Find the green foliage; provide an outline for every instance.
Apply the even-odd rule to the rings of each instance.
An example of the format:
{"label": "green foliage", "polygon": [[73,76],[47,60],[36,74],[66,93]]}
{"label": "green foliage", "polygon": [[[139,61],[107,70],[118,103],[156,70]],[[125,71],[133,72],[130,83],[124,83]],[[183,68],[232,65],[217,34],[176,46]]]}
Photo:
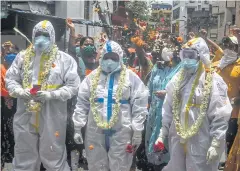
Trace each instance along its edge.
{"label": "green foliage", "polygon": [[125,6],[133,12],[134,18],[136,18],[142,20],[147,21],[149,17],[149,12],[148,8],[149,8],[146,1],[139,1],[133,0],[135,1],[130,1],[125,3]]}

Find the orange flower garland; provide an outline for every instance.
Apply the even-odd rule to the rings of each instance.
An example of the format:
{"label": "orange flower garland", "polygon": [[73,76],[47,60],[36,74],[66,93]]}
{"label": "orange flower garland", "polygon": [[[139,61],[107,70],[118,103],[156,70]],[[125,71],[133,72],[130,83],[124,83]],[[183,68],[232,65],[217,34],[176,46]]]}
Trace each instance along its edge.
{"label": "orange flower garland", "polygon": [[177,40],[180,44],[181,43],[183,42],[183,38],[179,36],[178,38],[177,36]]}
{"label": "orange flower garland", "polygon": [[137,36],[138,37],[133,37],[131,38],[131,42],[135,44],[139,47],[141,47],[145,45],[145,43],[141,38]]}

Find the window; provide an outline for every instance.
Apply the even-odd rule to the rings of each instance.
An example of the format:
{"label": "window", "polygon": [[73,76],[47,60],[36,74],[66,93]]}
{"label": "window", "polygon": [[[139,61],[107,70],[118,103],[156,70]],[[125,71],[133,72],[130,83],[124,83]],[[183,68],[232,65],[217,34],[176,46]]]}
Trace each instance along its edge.
{"label": "window", "polygon": [[84,4],[84,18],[87,20],[89,20],[90,13],[89,15],[90,11],[89,12],[90,8],[89,10],[90,2],[89,1],[85,1]]}
{"label": "window", "polygon": [[235,17],[236,19],[235,15],[232,15],[232,25],[235,25]]}
{"label": "window", "polygon": [[223,25],[224,19],[224,13],[221,13],[220,16],[220,27],[224,26]]}
{"label": "window", "polygon": [[179,18],[180,12],[180,7],[174,10],[173,11],[173,20],[175,20]]}
{"label": "window", "polygon": [[201,3],[201,0],[198,0],[198,3]]}
{"label": "window", "polygon": [[175,0],[174,2],[173,0],[173,7],[178,5],[180,2],[179,0]]}
{"label": "window", "polygon": [[201,5],[198,5],[198,10],[201,10]]}

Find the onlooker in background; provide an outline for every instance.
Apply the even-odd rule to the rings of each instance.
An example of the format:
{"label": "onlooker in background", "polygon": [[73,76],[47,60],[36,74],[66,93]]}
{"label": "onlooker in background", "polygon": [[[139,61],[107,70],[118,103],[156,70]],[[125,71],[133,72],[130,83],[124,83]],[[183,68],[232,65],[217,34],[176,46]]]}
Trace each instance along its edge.
{"label": "onlooker in background", "polygon": [[133,67],[132,68],[132,64],[131,66],[130,63],[132,60],[132,54],[130,53],[129,52],[127,48],[126,47],[123,51],[123,64],[126,65],[127,68],[131,70],[135,73],[137,74],[137,70]]}
{"label": "onlooker in background", "polygon": [[96,60],[97,54],[96,48],[94,44],[94,39],[91,37],[83,37],[80,42],[80,49],[82,57],[84,63],[86,68],[85,72],[85,76],[89,75],[92,71],[98,67],[99,63],[100,62]]}
{"label": "onlooker in background", "polygon": [[14,144],[13,125],[13,117],[16,111],[16,99],[10,97],[8,92],[5,86],[5,77],[7,69],[10,67],[16,56],[19,50],[17,46],[12,44],[9,40],[8,42],[3,43],[2,47],[1,48],[1,96],[1,165],[2,169],[4,168],[4,164],[7,163],[12,163],[12,160],[14,156]]}
{"label": "onlooker in background", "polygon": [[[233,144],[228,157],[226,163],[224,171],[239,171],[240,159],[239,146],[240,148],[240,118],[239,120],[240,116],[240,111],[239,109],[238,116],[238,129],[237,134],[236,136]],[[240,88],[239,86],[239,90],[240,92]],[[238,99],[239,100],[240,102],[240,99]]]}
{"label": "onlooker in background", "polygon": [[161,51],[162,54],[159,54],[159,52],[155,52],[153,56],[154,60],[156,63],[151,73],[151,76],[148,83],[148,87],[150,92],[150,100],[149,98],[150,106],[149,113],[146,126],[145,145],[145,149],[148,160],[153,166],[154,171],[159,171],[168,163],[169,159],[169,154],[164,154],[164,158],[161,160],[159,160],[159,157],[163,157],[160,153],[154,151],[154,144],[158,137],[161,126],[162,118],[162,107],[165,95],[167,94],[165,89],[167,84],[171,79],[178,71],[181,67],[181,65],[173,59],[173,49],[165,47]]}
{"label": "onlooker in background", "polygon": [[[224,38],[223,37],[222,44],[223,42],[224,51],[224,55],[220,61],[213,63],[213,66],[216,70],[219,75],[222,76],[223,80],[227,83],[228,89],[228,96],[231,101],[233,108],[229,122],[229,127],[227,131],[226,137],[227,147],[227,154],[229,154],[236,135],[237,133],[238,127],[238,123],[237,125],[238,120],[240,105],[239,101],[240,93],[239,89],[240,81],[240,75],[239,71],[240,67],[240,60],[237,52],[238,50],[238,41],[236,37],[234,36],[229,36]],[[221,166],[224,167],[224,165]]]}
{"label": "onlooker in background", "polygon": [[232,30],[232,34],[236,37],[237,37],[238,41],[238,52],[240,55],[240,28],[235,26]]}
{"label": "onlooker in background", "polygon": [[223,55],[223,51],[221,47],[217,45],[217,44],[207,37],[207,31],[205,29],[201,29],[203,30],[200,30],[200,37],[201,37],[205,40],[209,47],[210,45],[213,49],[215,55],[213,59],[212,58],[212,63],[213,63],[220,60],[221,59]]}
{"label": "onlooker in background", "polygon": [[79,34],[76,37],[75,32],[75,26],[70,18],[69,17],[66,21],[67,25],[70,29],[69,46],[69,54],[76,58],[78,61],[80,71],[80,78],[82,79],[87,75],[91,73],[91,71],[92,71],[97,68],[99,64],[99,60],[97,57],[99,52],[98,53],[94,44],[94,39],[91,37],[87,36],[85,37]]}
{"label": "onlooker in background", "polygon": [[[84,146],[81,144],[76,144],[73,138],[74,136],[74,127],[72,119],[72,117],[75,107],[77,100],[77,96],[72,97],[74,98],[68,100],[68,104],[67,108],[68,108],[67,128],[66,133],[67,131],[66,138],[67,158],[68,162],[71,167],[72,171],[77,171],[80,163],[80,167],[86,168],[87,164],[86,160],[83,155]],[[82,56],[80,48],[80,42],[83,36],[79,34],[76,37],[75,32],[75,26],[72,22],[72,20],[68,18],[66,21],[67,26],[70,30],[69,40],[68,51],[69,54],[74,57],[78,64],[78,75],[80,76],[81,80],[83,80],[85,76],[85,72],[86,68],[82,58]]]}
{"label": "onlooker in background", "polygon": [[75,26],[70,18],[69,17],[66,21],[67,26],[70,30],[68,46],[68,52],[76,61],[78,65],[78,72],[81,79],[84,77],[85,73],[85,66],[81,57],[80,46],[80,41],[83,36],[79,34],[76,37],[75,32]]}
{"label": "onlooker in background", "polygon": [[194,39],[196,36],[194,32],[189,32],[187,36],[187,39],[188,41]]}
{"label": "onlooker in background", "polygon": [[136,44],[136,49],[137,59],[139,63],[139,71],[138,69],[139,74],[137,75],[139,75],[141,79],[144,83],[146,85],[148,81],[147,77],[151,71],[153,67],[153,65],[151,59],[147,57],[147,55],[143,47],[141,47],[137,45]]}
{"label": "onlooker in background", "polygon": [[[73,24],[71,19],[67,19],[66,21],[67,25],[70,29],[69,46],[69,54],[70,54],[77,59],[79,65],[78,66],[79,72],[78,72],[81,79],[82,80],[89,74],[98,66],[97,55],[96,49],[94,45],[94,39],[91,37],[84,37],[81,35],[75,36],[75,25]],[[67,136],[66,141],[68,156],[68,161],[70,161],[72,170],[76,170],[78,168],[78,164],[79,160],[83,168],[87,167],[86,160],[83,154],[84,146],[81,144],[76,144],[74,140],[73,139],[74,128],[72,120],[72,117],[76,103],[76,97],[73,97],[72,99],[68,101],[68,115]],[[84,134],[84,130],[83,128],[83,132]]]}

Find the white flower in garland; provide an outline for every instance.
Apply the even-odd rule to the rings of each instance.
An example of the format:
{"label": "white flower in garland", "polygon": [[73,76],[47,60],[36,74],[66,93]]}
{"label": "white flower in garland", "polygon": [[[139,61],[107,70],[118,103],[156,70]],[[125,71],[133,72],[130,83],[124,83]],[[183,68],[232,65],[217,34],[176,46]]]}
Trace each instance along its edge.
{"label": "white flower in garland", "polygon": [[[41,84],[41,91],[43,91],[47,90],[47,82],[49,73],[55,60],[57,55],[58,49],[57,45],[54,45],[49,53],[43,54],[43,56],[46,60],[44,64],[44,71],[41,71],[39,81]],[[24,59],[23,84],[23,88],[27,88],[30,87],[30,76],[29,72],[30,68],[30,63],[32,59],[35,55],[32,45],[26,51],[26,53]],[[33,101],[34,100],[31,100],[27,102],[27,111],[32,112],[39,112],[41,109],[42,103]]]}
{"label": "white flower in garland", "polygon": [[118,120],[118,116],[120,109],[120,99],[122,98],[123,88],[125,82],[126,74],[126,70],[127,70],[125,65],[123,65],[122,68],[123,68],[120,73],[120,79],[119,77],[118,87],[116,91],[116,102],[113,107],[113,113],[111,117],[109,122],[102,121],[101,117],[100,119],[100,114],[98,113],[96,103],[95,105],[96,91],[100,77],[101,72],[102,72],[100,67],[98,67],[96,73],[92,78],[92,84],[90,87],[91,92],[90,99],[91,110],[93,114],[94,121],[96,122],[97,126],[103,129],[109,129],[111,128],[115,125]]}
{"label": "white flower in garland", "polygon": [[[201,102],[200,109],[200,113],[197,119],[193,124],[192,126],[188,127],[182,125],[180,121],[181,113],[180,85],[183,80],[184,76],[184,69],[181,69],[179,73],[180,76],[178,78],[176,84],[176,89],[174,90],[173,97],[173,118],[175,125],[177,133],[182,139],[187,140],[196,134],[201,126],[206,114],[209,100],[210,94],[212,87],[212,80],[213,76],[212,72],[206,72],[207,76],[206,77],[205,83],[203,91],[203,98]],[[201,61],[198,70],[198,72],[193,84],[189,98],[185,108],[186,113],[184,114],[188,115],[191,105],[190,105],[196,88],[198,84],[199,79],[201,75],[203,67]]]}

